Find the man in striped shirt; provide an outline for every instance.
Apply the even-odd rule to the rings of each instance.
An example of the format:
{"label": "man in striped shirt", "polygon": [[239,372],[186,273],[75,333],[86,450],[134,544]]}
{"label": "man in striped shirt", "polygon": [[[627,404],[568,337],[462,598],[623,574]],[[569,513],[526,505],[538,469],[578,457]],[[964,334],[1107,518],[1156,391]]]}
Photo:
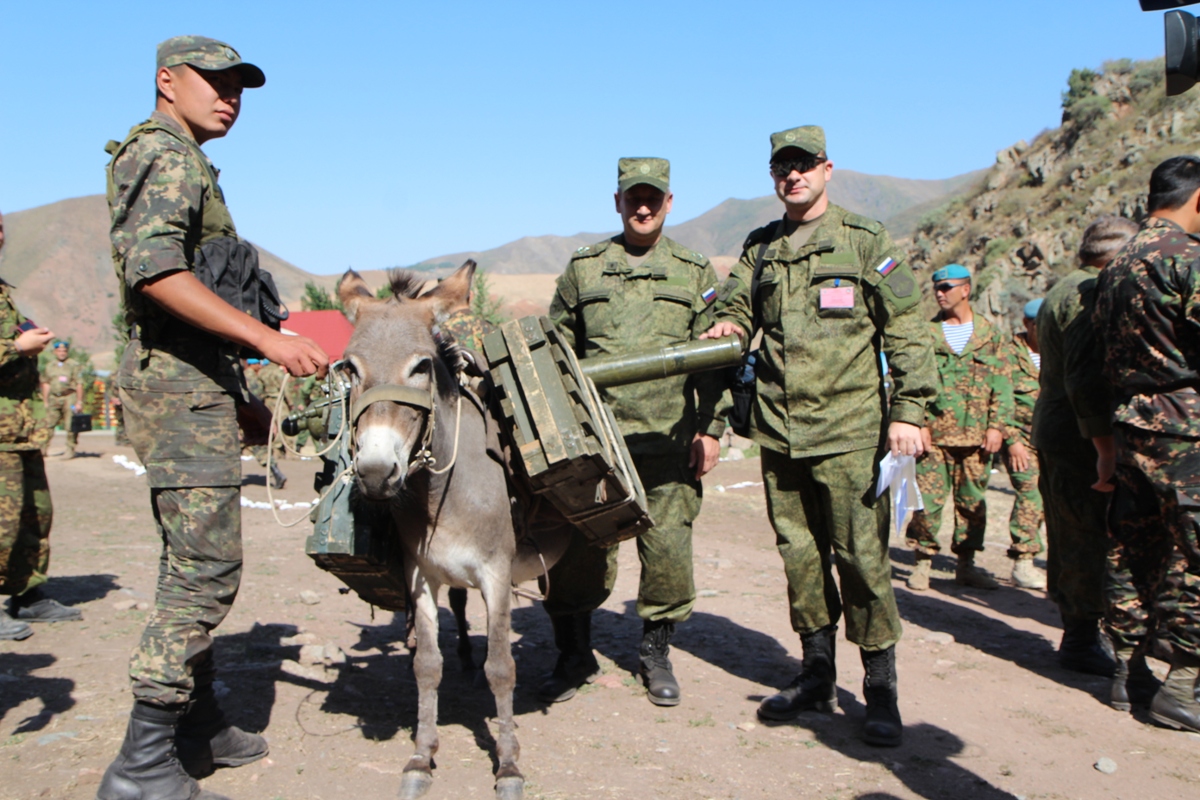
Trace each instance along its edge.
{"label": "man in striped shirt", "polygon": [[1005,343],[1001,332],[981,316],[975,316],[970,308],[971,276],[967,268],[953,263],[933,273],[935,296],[941,311],[932,323],[939,382],[938,399],[928,406],[928,425],[921,430],[926,439],[925,454],[918,460],[917,475],[926,510],[915,513],[907,533],[908,545],[916,550],[915,566],[906,584],[911,590],[928,590],[932,556],[941,550],[936,536],[945,499],[953,487],[955,520],[951,549],[957,556],[956,583],[980,589],[998,589],[995,579],[974,565],[975,554],[983,549],[987,518],[985,496],[992,457],[1002,446],[1013,411],[1013,395],[1002,351]]}

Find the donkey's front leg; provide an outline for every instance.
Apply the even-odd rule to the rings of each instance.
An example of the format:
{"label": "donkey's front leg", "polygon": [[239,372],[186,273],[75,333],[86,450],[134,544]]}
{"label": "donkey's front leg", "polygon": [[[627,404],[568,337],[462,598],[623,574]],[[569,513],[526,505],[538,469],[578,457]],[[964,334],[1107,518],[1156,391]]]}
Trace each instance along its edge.
{"label": "donkey's front leg", "polygon": [[493,575],[484,581],[481,589],[487,610],[488,640],[487,656],[484,667],[486,676],[495,699],[498,725],[497,748],[496,796],[501,800],[520,800],[523,796],[524,778],[517,765],[520,749],[515,735],[513,713],[513,694],[516,681],[515,664],[511,650],[510,634],[511,628],[511,577],[506,569],[504,575]]}
{"label": "donkey's front leg", "polygon": [[418,720],[415,740],[416,748],[404,770],[400,791],[400,800],[415,800],[425,794],[432,782],[433,756],[438,748],[437,718],[438,700],[438,689],[442,675],[443,662],[438,643],[437,612],[437,584],[428,580],[414,565],[409,568],[409,581],[414,609],[417,646],[413,662],[418,691]]}

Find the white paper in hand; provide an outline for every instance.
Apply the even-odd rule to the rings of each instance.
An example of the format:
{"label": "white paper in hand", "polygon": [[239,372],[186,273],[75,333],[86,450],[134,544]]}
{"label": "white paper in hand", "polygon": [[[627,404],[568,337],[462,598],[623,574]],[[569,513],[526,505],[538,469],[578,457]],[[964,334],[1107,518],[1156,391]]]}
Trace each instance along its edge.
{"label": "white paper in hand", "polygon": [[877,497],[889,488],[894,529],[898,537],[903,535],[909,514],[914,511],[924,510],[923,501],[916,480],[916,465],[914,456],[893,456],[890,452],[881,460],[877,490]]}

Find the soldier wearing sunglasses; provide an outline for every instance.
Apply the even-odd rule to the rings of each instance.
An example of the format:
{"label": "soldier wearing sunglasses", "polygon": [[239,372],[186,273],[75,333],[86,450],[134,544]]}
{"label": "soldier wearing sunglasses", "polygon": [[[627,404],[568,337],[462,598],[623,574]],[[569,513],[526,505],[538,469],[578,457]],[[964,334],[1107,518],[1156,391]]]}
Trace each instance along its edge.
{"label": "soldier wearing sunglasses", "polygon": [[[927,404],[936,393],[932,343],[919,308],[920,294],[912,271],[882,225],[830,203],[826,188],[833,172],[822,128],[807,126],[772,134],[770,171],[786,213],[781,220],[753,231],[718,297],[717,322],[703,337],[763,332],[756,367],[756,395],[751,414],[751,437],[760,445],[768,509],[788,581],[792,625],[802,639],[802,670],[788,686],[762,702],[757,713],[770,721],[792,719],[808,709],[831,713],[838,705],[834,651],[837,627],[844,606],[848,640],[860,647],[865,670],[866,718],[862,736],[869,745],[894,746],[901,743],[902,725],[897,705],[895,646],[902,634],[887,555],[889,504],[875,500],[876,465],[887,450],[896,455],[920,456]],[[890,396],[884,391],[879,353],[886,354],[894,384]],[[841,587],[833,579],[831,553],[835,556]]]}
{"label": "soldier wearing sunglasses", "polygon": [[915,512],[907,534],[909,546],[915,548],[915,566],[906,584],[911,590],[928,590],[932,557],[941,550],[936,536],[946,495],[954,492],[955,524],[951,548],[957,557],[956,583],[974,588],[997,589],[1000,585],[987,573],[974,566],[975,553],[983,550],[987,519],[985,497],[992,456],[1000,451],[1007,433],[1006,422],[1013,418],[1013,393],[1005,358],[1006,338],[982,316],[973,314],[970,304],[971,274],[964,265],[952,264],[933,272],[934,292],[940,311],[932,322],[939,386],[937,400],[929,406],[929,426],[923,429],[926,454],[918,461],[917,476],[926,510]]}

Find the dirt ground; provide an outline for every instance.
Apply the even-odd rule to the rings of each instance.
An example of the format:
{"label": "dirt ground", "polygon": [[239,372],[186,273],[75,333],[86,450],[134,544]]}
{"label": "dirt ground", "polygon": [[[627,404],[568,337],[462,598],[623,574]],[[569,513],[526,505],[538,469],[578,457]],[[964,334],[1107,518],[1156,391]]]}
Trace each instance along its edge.
{"label": "dirt ground", "polygon": [[[650,705],[633,675],[641,626],[633,610],[638,565],[633,543],[623,545],[617,590],[595,617],[595,645],[606,675],[569,702],[548,708],[536,700],[535,687],[555,658],[548,619],[536,604],[522,600],[514,613],[513,647],[520,673],[516,702],[528,798],[559,798],[1180,798],[1200,796],[1200,736],[1164,730],[1102,704],[1107,681],[1066,672],[1055,664],[1058,614],[1041,593],[1006,587],[994,592],[960,590],[953,584],[951,559],[939,558],[931,591],[912,594],[902,584],[913,560],[901,543],[892,542],[896,590],[907,629],[898,650],[904,745],[880,750],[860,743],[862,669],[856,650],[842,641],[838,653],[841,710],[830,716],[810,712],[792,723],[764,725],[755,718],[756,703],[794,676],[800,649],[788,622],[785,582],[765,512],[757,459],[722,464],[706,481],[705,509],[695,528],[696,614],[678,632],[672,656],[683,690],[683,704],[667,710]],[[417,695],[400,622],[339,591],[340,582],[314,567],[303,550],[308,524],[281,529],[263,507],[244,508],[246,566],[241,595],[215,641],[225,706],[234,722],[270,738],[269,759],[207,778],[205,786],[235,798],[393,797],[411,747]],[[158,551],[143,477],[112,459],[134,455],[100,433],[85,435],[76,460],[51,457],[48,467],[55,504],[51,594],[83,608],[85,622],[42,626],[28,641],[0,643],[0,798],[92,798],[103,770],[119,748],[130,704],[125,668],[152,601]],[[491,797],[494,744],[488,719],[495,711],[487,686],[460,669],[454,655],[451,616],[444,610],[442,646],[447,657],[440,701],[441,743],[431,798]],[[993,518],[981,563],[1007,579],[1005,518],[1012,498],[1000,473],[989,496]],[[290,483],[279,496],[290,502],[311,500],[315,461],[285,461]],[[264,474],[246,461],[244,499],[266,502]],[[483,658],[483,607],[476,594],[469,605],[477,660]],[[1116,762],[1112,775],[1094,767],[1102,757]]]}

